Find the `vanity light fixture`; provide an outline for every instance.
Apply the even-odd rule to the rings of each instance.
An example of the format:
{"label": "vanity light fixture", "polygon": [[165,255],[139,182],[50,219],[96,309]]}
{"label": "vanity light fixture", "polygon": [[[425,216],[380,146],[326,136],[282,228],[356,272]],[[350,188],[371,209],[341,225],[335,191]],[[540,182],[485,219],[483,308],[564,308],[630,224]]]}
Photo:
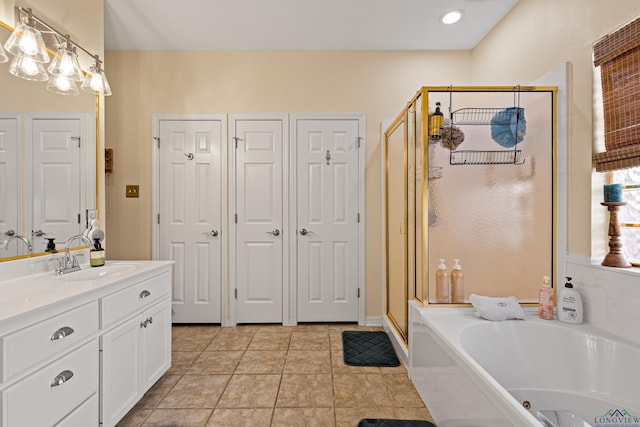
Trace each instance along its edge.
{"label": "vanity light fixture", "polygon": [[22,15],[23,19],[18,24],[4,46],[6,50],[16,56],[25,56],[35,62],[49,63],[50,59],[41,33],[36,27],[36,22],[30,9],[26,9],[26,17]]}
{"label": "vanity light fixture", "polygon": [[31,57],[18,55],[14,57],[9,67],[9,72],[15,76],[26,80],[35,81],[48,81],[48,75],[44,65],[42,62],[34,61]]}
{"label": "vanity light fixture", "polygon": [[[21,20],[3,47],[15,56],[8,70],[13,75],[30,81],[47,81],[47,90],[55,93],[67,95],[75,95],[79,93],[77,82],[82,82],[81,86],[84,90],[101,93],[108,97],[112,93],[101,65],[102,63],[98,55],[93,54],[71,39],[68,34],[64,34],[33,14],[31,9],[27,8],[17,7]],[[92,58],[93,62],[88,73],[83,72],[80,66],[77,53],[77,48]],[[42,32],[52,34],[56,42],[55,53],[48,49],[42,36]],[[3,61],[3,52],[0,48],[0,62],[5,62],[9,59],[4,55],[5,61]],[[44,64],[51,62],[48,69],[50,75],[46,72]]]}
{"label": "vanity light fixture", "polygon": [[98,55],[94,55],[95,63],[89,67],[89,72],[85,76],[81,86],[83,90],[91,92],[100,92],[104,93],[104,96],[108,96],[112,94],[111,89],[105,74],[101,67],[102,63]]}
{"label": "vanity light fixture", "polygon": [[78,95],[79,93],[78,87],[76,82],[72,79],[66,76],[57,75],[51,75],[48,80],[46,87],[48,91],[59,94],[66,95]]}
{"label": "vanity light fixture", "polygon": [[69,35],[65,35],[65,43],[62,43],[55,56],[48,67],[48,72],[54,76],[66,77],[68,79],[80,82],[83,80],[84,76],[80,67],[75,47],[73,46]]}
{"label": "vanity light fixture", "polygon": [[450,25],[460,21],[464,14],[464,11],[460,9],[455,9],[444,13],[440,18],[440,22],[446,25]]}

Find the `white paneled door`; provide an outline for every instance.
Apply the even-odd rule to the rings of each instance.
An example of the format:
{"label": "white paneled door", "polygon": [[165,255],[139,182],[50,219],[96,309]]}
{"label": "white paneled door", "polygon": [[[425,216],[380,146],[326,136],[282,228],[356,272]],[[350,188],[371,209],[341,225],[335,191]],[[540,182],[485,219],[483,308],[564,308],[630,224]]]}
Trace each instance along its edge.
{"label": "white paneled door", "polygon": [[[81,119],[57,119],[35,118],[28,122],[31,137],[29,142],[32,155],[32,233],[34,252],[42,252],[45,248],[46,238],[56,238],[60,244],[69,237],[79,234],[84,227],[81,223],[81,142]],[[80,241],[78,245],[85,245]]]}
{"label": "white paneled door", "polygon": [[283,150],[286,128],[283,118],[253,120],[239,118],[233,120],[233,140],[235,152],[235,212],[233,220],[236,224],[236,243],[235,266],[236,288],[236,323],[283,323],[283,211]]}
{"label": "white paneled door", "polygon": [[[0,201],[0,243],[10,236],[20,233],[20,203],[21,198],[19,164],[19,119],[16,115],[12,116],[0,116]],[[9,257],[21,254],[26,254],[26,249],[21,242],[13,242],[3,253],[0,249],[0,257]]]}
{"label": "white paneled door", "polygon": [[221,234],[227,231],[222,229],[222,165],[221,146],[226,137],[226,124],[223,118],[216,120],[160,120],[158,133],[159,179],[159,234],[158,238],[159,259],[174,260],[173,275],[172,305],[174,312],[173,323],[221,323]]}
{"label": "white paneled door", "polygon": [[297,177],[296,181],[297,221],[297,321],[302,322],[333,321],[358,321],[359,316],[358,289],[359,279],[358,234],[360,215],[358,211],[359,189],[359,169],[358,165],[360,140],[358,120],[314,119],[296,119],[295,124],[295,137],[297,152]]}

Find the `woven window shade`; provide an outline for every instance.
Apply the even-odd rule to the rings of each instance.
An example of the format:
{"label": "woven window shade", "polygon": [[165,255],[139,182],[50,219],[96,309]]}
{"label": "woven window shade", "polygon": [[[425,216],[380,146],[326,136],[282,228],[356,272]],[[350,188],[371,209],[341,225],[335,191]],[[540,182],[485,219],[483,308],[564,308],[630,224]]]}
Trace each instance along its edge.
{"label": "woven window shade", "polygon": [[594,44],[594,65],[601,67],[602,94],[603,96],[605,152],[594,154],[592,158],[597,172],[601,172],[640,166],[640,17],[617,31],[606,36]]}

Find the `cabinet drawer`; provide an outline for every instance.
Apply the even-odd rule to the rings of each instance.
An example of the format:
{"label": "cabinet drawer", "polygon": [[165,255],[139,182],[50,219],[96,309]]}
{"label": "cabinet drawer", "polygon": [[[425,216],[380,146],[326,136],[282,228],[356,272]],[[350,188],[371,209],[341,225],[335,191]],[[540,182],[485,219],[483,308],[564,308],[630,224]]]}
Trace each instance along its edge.
{"label": "cabinet drawer", "polygon": [[60,423],[56,424],[56,427],[90,427],[92,426],[97,427],[99,424],[99,398],[97,393],[61,421]]}
{"label": "cabinet drawer", "polygon": [[75,345],[98,331],[98,302],[94,301],[15,332],[1,338],[4,360],[3,359],[2,381],[5,382],[12,377],[55,355],[71,349]]}
{"label": "cabinet drawer", "polygon": [[171,276],[168,272],[133,285],[127,288],[105,297],[101,299],[102,317],[102,328],[105,329],[129,315],[139,312],[167,295],[171,293]]}
{"label": "cabinet drawer", "polygon": [[99,353],[98,340],[94,339],[76,350],[44,367],[2,392],[3,396],[3,416],[6,426],[53,426],[77,408],[90,397],[98,392],[99,368]]}

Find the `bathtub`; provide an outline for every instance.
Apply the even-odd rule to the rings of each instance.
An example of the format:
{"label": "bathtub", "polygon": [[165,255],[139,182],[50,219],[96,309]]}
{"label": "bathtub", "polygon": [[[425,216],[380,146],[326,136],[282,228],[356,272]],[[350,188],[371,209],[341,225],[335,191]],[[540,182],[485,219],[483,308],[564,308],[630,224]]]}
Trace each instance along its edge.
{"label": "bathtub", "polygon": [[[585,325],[570,325],[557,321],[543,321],[530,311],[526,319],[492,322],[477,318],[472,308],[425,308],[412,303],[410,309],[409,356],[409,375],[439,427],[458,426],[472,427],[499,426],[542,426],[537,419],[538,411],[570,411],[593,426],[617,425],[640,426],[640,348],[631,343]],[[625,424],[614,424],[611,412],[617,410],[632,416]]]}

